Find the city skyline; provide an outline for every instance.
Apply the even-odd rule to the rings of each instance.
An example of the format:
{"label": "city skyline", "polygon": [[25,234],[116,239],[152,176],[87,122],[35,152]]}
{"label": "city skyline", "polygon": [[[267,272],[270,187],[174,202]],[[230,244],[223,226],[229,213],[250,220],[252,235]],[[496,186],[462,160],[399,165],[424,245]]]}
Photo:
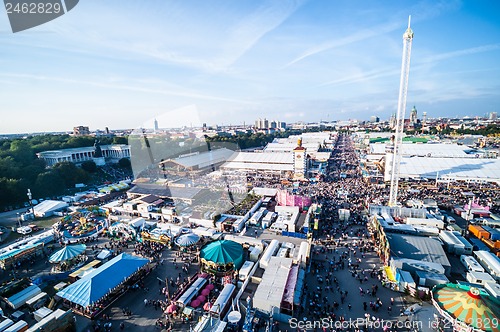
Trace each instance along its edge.
{"label": "city skyline", "polygon": [[475,116],[498,111],[500,83],[500,26],[497,16],[500,6],[497,2],[452,1],[344,2],[309,1],[245,1],[236,3],[224,1],[167,3],[152,1],[146,5],[129,1],[85,1],[67,14],[47,24],[12,35],[6,14],[0,21],[0,37],[3,46],[0,97],[3,120],[0,124],[0,134],[69,130],[77,125],[84,124],[92,129],[144,127],[156,118],[162,127],[186,125],[251,123],[255,118],[279,119],[285,122],[353,119],[368,120],[373,114],[385,120],[396,111],[402,48],[402,35],[406,28],[408,15],[412,15],[412,28],[415,34],[409,78],[407,117],[411,106],[416,105],[420,115],[425,111],[429,117]]}

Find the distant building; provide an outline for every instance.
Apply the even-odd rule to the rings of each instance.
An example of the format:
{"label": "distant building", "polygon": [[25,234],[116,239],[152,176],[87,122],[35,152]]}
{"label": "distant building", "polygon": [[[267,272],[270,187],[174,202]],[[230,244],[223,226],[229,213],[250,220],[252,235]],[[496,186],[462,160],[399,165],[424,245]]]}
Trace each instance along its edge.
{"label": "distant building", "polygon": [[489,115],[489,120],[496,121],[497,119],[497,112],[491,112]]}
{"label": "distant building", "polygon": [[216,170],[234,154],[234,151],[224,148],[209,151],[192,153],[172,159],[165,160],[159,163],[159,167],[165,172],[175,174],[180,172],[203,173],[208,173]]}
{"label": "distant building", "polygon": [[268,129],[269,127],[269,122],[268,120],[264,118],[265,119],[261,121],[261,129]]}
{"label": "distant building", "polygon": [[64,210],[68,207],[67,203],[63,201],[51,200],[46,200],[33,207],[34,215],[37,217],[46,217],[51,216],[56,212],[63,210]]}
{"label": "distant building", "polygon": [[276,120],[270,121],[265,118],[263,119],[259,119],[255,121],[255,129],[259,130],[272,129],[278,129],[285,130],[286,128],[286,123],[284,122],[278,121]]}
{"label": "distant building", "polygon": [[154,130],[155,132],[159,130],[159,124],[156,118],[154,121]]}
{"label": "distant building", "polygon": [[375,123],[376,123],[380,122],[380,118],[377,116],[371,116],[370,118],[370,122]]}
{"label": "distant building", "polygon": [[389,126],[392,130],[393,129],[396,127],[396,118],[395,114],[392,114],[389,120]]}
{"label": "distant building", "polygon": [[292,153],[288,152],[258,153],[256,152],[238,152],[220,167],[225,172],[242,171],[248,174],[274,175],[278,175],[285,178],[288,178],[292,176],[294,168],[294,162]]}
{"label": "distant building", "polygon": [[254,174],[266,177],[273,177],[278,176],[285,179],[297,178],[296,179],[313,177],[322,172],[331,154],[332,140],[329,133],[304,133],[299,136],[291,136],[287,138],[275,139],[272,143],[268,143],[264,149],[259,152],[237,152],[221,166],[223,172],[243,171],[250,175]]}
{"label": "distant building", "polygon": [[73,128],[73,135],[76,136],[81,136],[90,135],[90,131],[88,126],[78,126]]}
{"label": "distant building", "polygon": [[44,160],[49,167],[54,165],[57,163],[66,161],[81,165],[82,162],[89,161],[96,159],[104,158],[106,163],[115,163],[124,158],[130,158],[130,145],[120,144],[115,144],[111,145],[102,145],[97,147],[100,151],[96,156],[96,146],[77,148],[45,151],[37,153],[37,157]]}
{"label": "distant building", "polygon": [[418,120],[417,114],[417,110],[415,106],[414,106],[411,111],[410,114],[410,120],[409,118],[410,125],[414,125],[413,126],[418,123],[417,118]]}

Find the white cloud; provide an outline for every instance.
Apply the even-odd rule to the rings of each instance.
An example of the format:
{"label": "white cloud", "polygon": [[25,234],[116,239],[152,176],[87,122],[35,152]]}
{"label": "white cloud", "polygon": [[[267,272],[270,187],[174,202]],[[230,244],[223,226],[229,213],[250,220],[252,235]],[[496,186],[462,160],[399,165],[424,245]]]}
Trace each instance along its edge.
{"label": "white cloud", "polygon": [[420,61],[422,63],[432,63],[436,62],[450,59],[463,56],[471,55],[479,53],[487,52],[500,49],[500,43],[495,44],[491,44],[485,45],[459,50],[438,54],[432,55],[425,58]]}

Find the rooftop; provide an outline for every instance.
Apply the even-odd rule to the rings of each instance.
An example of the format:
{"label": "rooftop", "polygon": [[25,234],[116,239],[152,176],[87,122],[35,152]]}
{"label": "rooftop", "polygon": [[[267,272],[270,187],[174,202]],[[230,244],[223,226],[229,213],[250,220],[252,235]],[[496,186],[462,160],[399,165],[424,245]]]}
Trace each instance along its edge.
{"label": "rooftop", "polygon": [[391,233],[387,233],[386,235],[390,245],[391,251],[391,256],[398,258],[405,258],[437,263],[449,268],[451,265],[443,249],[440,241],[436,239],[427,237],[407,235]]}
{"label": "rooftop", "polygon": [[493,181],[500,181],[500,159],[470,158],[438,158],[416,157],[403,157],[401,161],[400,172],[400,177],[412,177],[435,178],[439,175],[441,178],[460,179],[464,180],[473,178],[477,179]]}
{"label": "rooftop", "polygon": [[194,199],[196,195],[200,193],[204,189],[200,188],[186,187],[169,187],[156,184],[142,183],[136,185],[127,192],[132,194],[147,195],[154,195],[162,198],[183,199]]}
{"label": "rooftop", "polygon": [[239,169],[262,170],[285,171],[293,171],[293,156],[291,153],[283,152],[261,153],[243,152],[239,152],[233,156],[221,167],[228,169]]}
{"label": "rooftop", "polygon": [[194,167],[203,168],[208,167],[212,165],[221,163],[225,161],[233,155],[234,151],[224,148],[192,154],[186,156],[182,156],[174,159],[168,159],[162,163],[172,162],[186,168],[190,168]]}

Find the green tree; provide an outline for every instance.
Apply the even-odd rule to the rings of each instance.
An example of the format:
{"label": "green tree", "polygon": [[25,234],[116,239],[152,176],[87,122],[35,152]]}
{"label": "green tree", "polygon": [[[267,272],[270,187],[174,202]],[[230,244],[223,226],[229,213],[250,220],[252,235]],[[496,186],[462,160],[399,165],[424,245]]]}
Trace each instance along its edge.
{"label": "green tree", "polygon": [[131,163],[129,159],[127,158],[121,158],[118,162],[119,167],[126,169],[131,169]]}
{"label": "green tree", "polygon": [[29,183],[34,183],[36,180],[37,176],[45,171],[45,167],[41,167],[39,164],[35,163],[32,164],[22,168],[20,172],[22,175],[22,179],[26,180]]}
{"label": "green tree", "polygon": [[17,179],[0,178],[0,201],[4,206],[13,204],[21,202],[24,198],[25,201],[24,192],[23,188],[22,181]]}
{"label": "green tree", "polygon": [[62,162],[53,166],[53,171],[58,174],[67,188],[72,188],[77,183],[86,183],[89,178],[88,174],[83,170],[79,168],[74,164],[70,162]]}
{"label": "green tree", "polygon": [[117,137],[113,137],[113,139],[112,143],[115,144],[128,144],[128,139],[127,137],[119,136],[115,136]]}
{"label": "green tree", "polygon": [[1,144],[0,145],[0,150],[5,151],[6,151],[10,150],[11,142],[9,141],[5,141]]}
{"label": "green tree", "polygon": [[35,187],[33,191],[35,197],[42,197],[58,195],[62,193],[65,189],[65,185],[64,181],[58,173],[52,170],[39,174],[35,182]]}
{"label": "green tree", "polygon": [[93,173],[97,172],[97,166],[95,162],[90,160],[89,161],[85,161],[81,164],[81,168],[84,170],[89,173]]}
{"label": "green tree", "polygon": [[5,156],[7,157],[0,158],[0,177],[11,178],[17,178],[19,174],[20,163],[16,162],[13,157],[9,156]]}
{"label": "green tree", "polygon": [[11,143],[10,150],[12,157],[17,161],[23,164],[23,165],[27,165],[28,164],[35,159],[35,156],[30,144],[27,140],[21,139],[17,140],[15,140]]}
{"label": "green tree", "polygon": [[95,138],[91,136],[74,136],[70,138],[63,144],[62,148],[75,148],[93,146],[94,142],[95,142]]}

